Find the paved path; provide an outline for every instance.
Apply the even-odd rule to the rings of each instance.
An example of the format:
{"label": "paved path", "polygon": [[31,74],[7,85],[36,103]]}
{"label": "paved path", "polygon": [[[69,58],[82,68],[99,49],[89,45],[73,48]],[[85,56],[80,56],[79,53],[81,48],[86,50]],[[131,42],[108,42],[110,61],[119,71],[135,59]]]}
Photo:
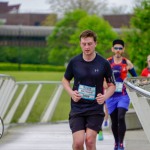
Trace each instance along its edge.
{"label": "paved path", "polygon": [[[72,138],[71,133],[69,128],[68,123],[60,123],[56,124],[37,124],[23,125],[15,126],[9,129],[5,135],[0,141],[0,150],[71,150],[72,148]],[[98,141],[97,139],[97,149],[106,150],[111,150],[113,146],[113,140],[112,136],[109,131],[104,131],[104,136],[105,140],[103,141]]]}
{"label": "paved path", "polygon": [[[0,150],[70,150],[72,149],[71,144],[72,146],[72,138],[68,123],[60,123],[56,124],[34,124],[22,125],[14,126],[8,129],[4,136],[0,141]],[[125,146],[126,144],[126,150],[150,150],[150,144],[147,140],[143,130],[134,130],[132,131],[128,131],[127,130]],[[104,139],[103,141],[98,141],[97,139],[97,150],[113,150],[113,138],[111,133],[109,129],[103,129]]]}
{"label": "paved path", "polygon": [[141,129],[139,130],[128,130],[126,133],[126,141],[125,139],[126,143],[126,149],[124,150],[150,150],[150,144],[143,130]]}

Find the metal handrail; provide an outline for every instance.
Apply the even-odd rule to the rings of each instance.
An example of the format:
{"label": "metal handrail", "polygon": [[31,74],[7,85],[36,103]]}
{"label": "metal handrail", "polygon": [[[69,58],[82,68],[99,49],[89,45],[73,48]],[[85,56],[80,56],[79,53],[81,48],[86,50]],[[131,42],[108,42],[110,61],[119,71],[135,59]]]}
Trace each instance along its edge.
{"label": "metal handrail", "polygon": [[[16,82],[13,77],[12,77],[8,75],[0,74],[0,97],[1,95],[0,102],[0,117],[1,115],[4,119],[4,123],[7,124],[11,123],[11,121],[19,106],[23,98],[26,94],[29,87],[30,86],[36,85],[37,86],[35,91],[33,91],[33,92],[28,103],[25,107],[23,112],[18,120],[18,123],[25,123],[28,118],[31,111],[34,106],[35,103],[38,98],[38,96],[41,92],[42,90],[40,89],[44,88],[44,85],[50,85],[54,86],[54,88],[52,94],[47,97],[47,105],[45,105],[45,109],[41,113],[41,117],[40,122],[46,122],[50,121],[53,115],[55,109],[57,105],[63,90],[62,84],[61,81],[20,81]],[[15,98],[15,94],[19,91],[19,86],[20,87],[20,91]],[[10,106],[10,105],[13,100],[12,106]]]}
{"label": "metal handrail", "polygon": [[148,91],[142,88],[144,86],[150,85],[150,78],[146,77],[134,77],[130,78],[127,78],[124,80],[124,84],[130,89],[134,90],[134,91],[142,96],[143,96],[149,99],[150,101],[150,91]]}
{"label": "metal handrail", "polygon": [[127,92],[129,96],[135,111],[138,117],[146,135],[150,143],[150,132],[149,128],[150,124],[150,120],[148,119],[150,115],[150,102],[149,104],[150,96],[150,77],[133,77],[131,78],[126,78],[124,82],[127,88]]}

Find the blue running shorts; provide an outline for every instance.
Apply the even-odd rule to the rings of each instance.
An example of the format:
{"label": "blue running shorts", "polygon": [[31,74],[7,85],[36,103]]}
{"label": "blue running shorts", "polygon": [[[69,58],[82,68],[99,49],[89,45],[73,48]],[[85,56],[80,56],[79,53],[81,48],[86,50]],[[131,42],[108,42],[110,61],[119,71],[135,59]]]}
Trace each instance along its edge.
{"label": "blue running shorts", "polygon": [[120,108],[125,108],[127,111],[130,103],[130,101],[129,97],[126,93],[126,95],[117,96],[113,96],[110,98],[106,100],[107,110],[108,108],[108,113],[110,114],[117,108],[122,107]]}

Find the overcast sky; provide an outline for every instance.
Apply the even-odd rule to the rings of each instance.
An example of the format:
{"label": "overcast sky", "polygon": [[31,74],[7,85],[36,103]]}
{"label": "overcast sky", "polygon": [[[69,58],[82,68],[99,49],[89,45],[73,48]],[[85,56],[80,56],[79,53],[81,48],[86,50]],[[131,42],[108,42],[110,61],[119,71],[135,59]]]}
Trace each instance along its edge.
{"label": "overcast sky", "polygon": [[[14,4],[21,4],[20,11],[23,12],[27,11],[31,12],[38,11],[44,12],[45,10],[45,12],[49,10],[49,4],[46,2],[49,0],[0,0],[0,2],[8,2],[9,5]],[[113,5],[119,6],[123,6],[123,5],[127,7],[128,7],[128,9],[132,8],[133,4],[133,1],[135,0],[107,0],[107,1],[110,6],[115,6]]]}

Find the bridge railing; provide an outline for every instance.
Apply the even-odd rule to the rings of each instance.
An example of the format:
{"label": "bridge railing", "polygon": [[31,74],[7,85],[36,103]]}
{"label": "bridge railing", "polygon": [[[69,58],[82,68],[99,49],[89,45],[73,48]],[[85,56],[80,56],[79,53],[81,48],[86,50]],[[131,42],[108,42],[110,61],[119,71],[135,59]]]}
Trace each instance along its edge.
{"label": "bridge railing", "polygon": [[[16,119],[17,117],[16,123],[24,123],[30,118],[31,114],[35,115],[36,114],[32,113],[33,109],[39,105],[42,105],[42,103],[46,103],[43,107],[42,112],[37,112],[39,118],[38,122],[49,122],[51,119],[55,110],[63,90],[63,87],[60,81],[28,81],[16,82],[14,78],[10,76],[0,74],[0,115],[3,119],[4,120],[4,124],[10,124],[15,117],[13,116],[17,116]],[[150,78],[138,77],[134,78],[127,78],[124,82],[127,88],[127,91],[131,100],[132,104],[137,115],[143,128],[148,139],[150,142],[150,129],[149,131],[150,123],[150,118],[149,120],[150,112]],[[19,108],[20,110],[20,115],[16,114],[16,113]],[[43,100],[45,99],[46,101]]]}
{"label": "bridge railing", "polygon": [[[36,110],[39,115],[39,118],[37,122],[49,122],[51,119],[61,95],[63,90],[63,87],[60,81],[28,81],[16,82],[14,78],[10,76],[1,74],[0,77],[0,115],[3,119],[4,120],[4,124],[10,124],[15,116],[17,116],[16,119],[17,117],[16,123],[25,123],[29,118],[34,108],[39,106],[37,105],[43,105],[43,107],[42,112],[38,112],[38,108]],[[20,115],[16,113],[19,108]],[[35,115],[34,112],[33,115]],[[42,104],[44,103],[45,105]]]}
{"label": "bridge railing", "polygon": [[12,77],[7,75],[1,74],[0,75],[0,115],[3,119],[3,117],[10,103],[14,93],[13,90],[14,92],[15,83],[15,79]]}
{"label": "bridge railing", "polygon": [[150,118],[149,120],[150,112],[150,78],[144,77],[134,77],[132,78],[127,78],[124,82],[127,88],[127,91],[130,98],[135,111],[139,119],[145,133],[150,143],[150,129],[149,131],[150,123]]}

